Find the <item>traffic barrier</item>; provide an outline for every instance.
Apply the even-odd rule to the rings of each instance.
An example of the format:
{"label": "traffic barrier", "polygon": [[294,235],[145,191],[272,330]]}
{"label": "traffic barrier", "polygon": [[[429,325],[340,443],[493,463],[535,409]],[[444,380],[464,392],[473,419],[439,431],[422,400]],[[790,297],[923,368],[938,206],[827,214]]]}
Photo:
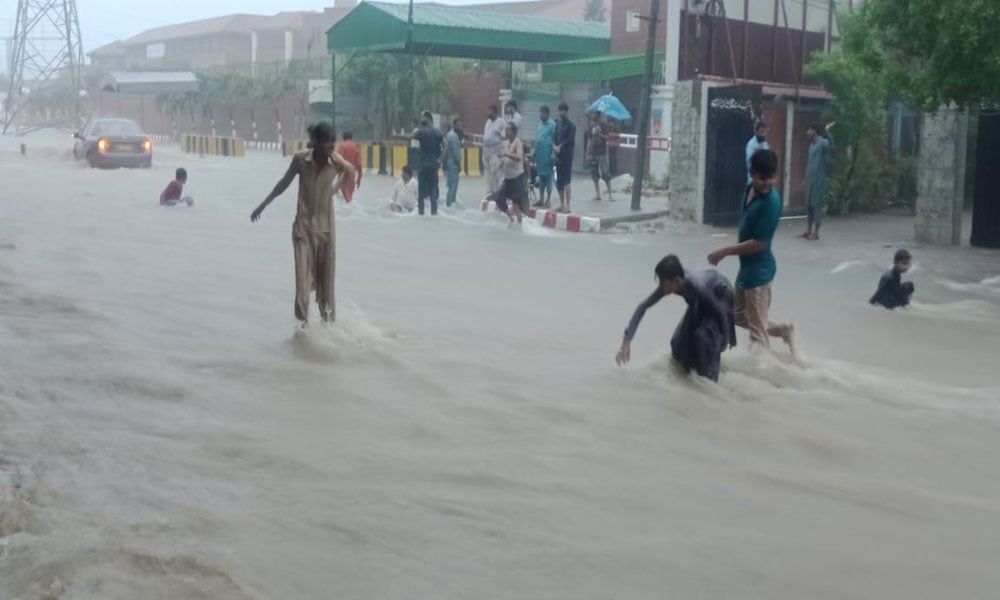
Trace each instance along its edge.
{"label": "traffic barrier", "polygon": [[[571,214],[559,213],[554,211],[530,208],[526,216],[534,220],[542,227],[576,233],[583,232],[600,233],[602,228],[601,219],[597,217],[589,217]],[[499,210],[495,201],[486,199],[482,203],[482,211],[487,212],[495,212]]]}
{"label": "traffic barrier", "polygon": [[[635,149],[638,145],[638,135],[634,134],[614,133],[609,133],[608,145],[612,147],[628,148]],[[671,151],[671,138],[667,137],[656,137],[648,136],[646,148],[655,151]]]}
{"label": "traffic barrier", "polygon": [[246,143],[244,139],[227,137],[184,134],[182,138],[182,148],[185,153],[208,156],[245,157]]}
{"label": "traffic barrier", "polygon": [[472,146],[463,148],[463,160],[462,171],[465,175],[478,177],[482,175],[482,167],[481,148],[477,146]]}
{"label": "traffic barrier", "polygon": [[380,143],[360,144],[361,152],[362,168],[368,175],[384,175],[388,173],[386,166],[386,148],[384,144]]}
{"label": "traffic barrier", "polygon": [[[391,143],[378,142],[359,144],[361,155],[362,168],[367,175],[389,175],[395,178],[401,176],[403,166],[409,165],[409,146],[401,143]],[[464,175],[477,177],[482,175],[482,167],[481,148],[477,146],[471,146],[462,148],[462,160],[461,171]],[[285,140],[281,147],[283,156],[289,156],[306,150],[310,147],[308,140]],[[258,142],[256,147],[267,148],[266,143]]]}
{"label": "traffic barrier", "polygon": [[285,140],[282,146],[282,155],[287,157],[309,149],[309,140]]}
{"label": "traffic barrier", "polygon": [[408,145],[394,144],[389,146],[390,165],[389,174],[394,178],[400,177],[402,172],[402,167],[408,164],[408,157],[409,149]]}

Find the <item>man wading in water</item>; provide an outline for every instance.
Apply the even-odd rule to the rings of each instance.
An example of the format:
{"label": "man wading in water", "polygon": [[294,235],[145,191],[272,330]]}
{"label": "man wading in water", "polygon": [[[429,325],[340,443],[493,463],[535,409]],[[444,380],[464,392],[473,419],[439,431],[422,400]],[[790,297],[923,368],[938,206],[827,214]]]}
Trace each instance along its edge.
{"label": "man wading in water", "polygon": [[299,176],[298,204],[292,231],[296,286],[294,310],[296,318],[304,324],[308,322],[310,292],[315,290],[321,318],[325,321],[333,321],[335,317],[334,286],[335,266],[335,232],[332,199],[340,187],[344,174],[354,174],[354,167],[334,151],[336,136],[331,124],[324,122],[309,126],[311,150],[294,155],[287,171],[268,196],[251,214],[251,221],[256,222],[269,204],[288,189],[295,177]]}

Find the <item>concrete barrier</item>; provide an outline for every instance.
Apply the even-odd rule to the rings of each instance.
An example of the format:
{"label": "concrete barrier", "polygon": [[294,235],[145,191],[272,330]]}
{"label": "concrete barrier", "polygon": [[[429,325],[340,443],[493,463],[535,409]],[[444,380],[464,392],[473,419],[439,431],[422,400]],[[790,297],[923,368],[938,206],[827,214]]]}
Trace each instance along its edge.
{"label": "concrete barrier", "polygon": [[309,140],[285,140],[282,146],[282,155],[287,157],[309,149]]}
{"label": "concrete barrier", "polygon": [[196,154],[203,156],[216,156],[239,157],[245,156],[246,144],[245,139],[227,137],[184,134],[181,141],[182,148],[185,153]]}
{"label": "concrete barrier", "polygon": [[[401,176],[403,166],[409,164],[409,146],[403,143],[383,142],[367,142],[358,144],[361,151],[362,168],[368,175],[388,175],[395,178]],[[477,146],[463,147],[461,171],[466,176],[478,177],[482,175],[482,165],[481,148]],[[310,146],[308,140],[285,140],[281,147],[283,156],[289,156],[307,150]],[[411,165],[416,171],[417,165]]]}

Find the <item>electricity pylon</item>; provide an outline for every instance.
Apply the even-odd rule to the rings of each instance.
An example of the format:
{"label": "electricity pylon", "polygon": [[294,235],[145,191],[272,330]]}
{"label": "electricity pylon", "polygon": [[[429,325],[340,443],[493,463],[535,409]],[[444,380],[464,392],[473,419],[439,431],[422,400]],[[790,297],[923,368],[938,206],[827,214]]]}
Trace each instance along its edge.
{"label": "electricity pylon", "polygon": [[45,127],[79,127],[81,123],[82,68],[84,61],[79,22],[75,0],[19,0],[14,33],[9,47],[10,57],[10,83],[6,100],[3,107],[3,132],[7,134],[14,125],[20,133]]}

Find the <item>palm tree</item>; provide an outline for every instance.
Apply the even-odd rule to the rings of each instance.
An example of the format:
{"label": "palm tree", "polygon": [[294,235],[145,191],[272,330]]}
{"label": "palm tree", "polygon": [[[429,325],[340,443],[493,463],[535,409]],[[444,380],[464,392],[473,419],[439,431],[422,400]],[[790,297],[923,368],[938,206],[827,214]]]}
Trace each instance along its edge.
{"label": "palm tree", "polygon": [[161,113],[170,117],[172,126],[173,137],[175,140],[179,138],[179,133],[177,123],[177,118],[188,106],[192,99],[192,93],[176,92],[166,92],[159,94],[156,98],[156,103]]}
{"label": "palm tree", "polygon": [[259,101],[266,104],[270,104],[273,110],[277,126],[279,144],[283,143],[284,139],[283,132],[283,126],[280,113],[279,106],[281,98],[289,91],[295,89],[295,82],[291,79],[286,71],[281,71],[271,78],[265,79],[260,82],[260,86]]}
{"label": "palm tree", "polygon": [[436,112],[448,112],[453,105],[453,93],[451,87],[451,77],[456,69],[449,63],[439,60],[423,59],[417,70],[417,100],[419,108],[426,108]]}
{"label": "palm tree", "polygon": [[403,58],[384,54],[368,54],[354,58],[342,77],[345,88],[366,98],[368,107],[367,117],[375,124],[373,134],[387,136],[393,131],[396,123],[402,123],[402,100],[404,77],[402,65]]}
{"label": "palm tree", "polygon": [[245,97],[249,102],[248,106],[250,113],[252,133],[252,140],[255,145],[258,143],[258,127],[256,115],[256,105],[264,100],[265,92],[265,81],[257,78],[248,78],[244,85],[244,89]]}
{"label": "palm tree", "polygon": [[203,116],[208,116],[210,123],[211,136],[216,136],[215,120],[212,105],[219,97],[219,93],[218,80],[214,74],[204,73],[198,74],[199,86],[199,90],[197,94],[197,99],[201,106]]}

